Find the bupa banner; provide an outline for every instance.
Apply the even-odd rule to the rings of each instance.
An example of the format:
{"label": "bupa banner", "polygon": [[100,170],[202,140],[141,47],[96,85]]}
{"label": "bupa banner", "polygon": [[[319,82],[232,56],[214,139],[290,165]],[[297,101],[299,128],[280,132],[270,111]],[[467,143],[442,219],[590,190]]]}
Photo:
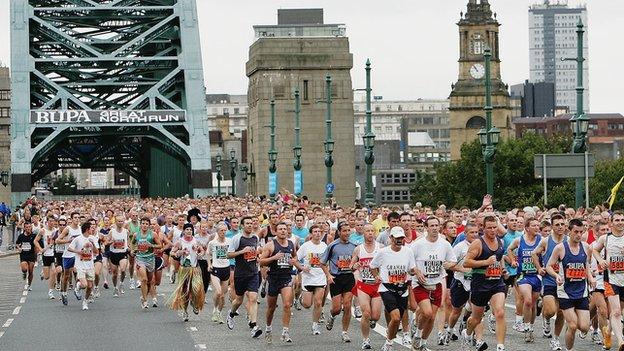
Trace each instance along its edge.
{"label": "bupa banner", "polygon": [[125,123],[165,123],[186,122],[186,111],[182,110],[84,110],[30,110],[30,124],[79,124],[98,123],[102,124]]}

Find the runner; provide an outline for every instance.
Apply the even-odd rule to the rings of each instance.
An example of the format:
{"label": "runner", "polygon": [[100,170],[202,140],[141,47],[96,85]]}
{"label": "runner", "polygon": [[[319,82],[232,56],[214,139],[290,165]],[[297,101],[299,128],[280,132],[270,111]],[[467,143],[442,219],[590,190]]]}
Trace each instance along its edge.
{"label": "runner", "polygon": [[126,224],[126,229],[128,230],[129,238],[128,245],[130,250],[128,258],[129,262],[129,267],[130,282],[129,286],[130,290],[134,290],[137,284],[134,278],[135,260],[136,244],[136,240],[135,236],[140,230],[140,222],[138,218],[138,214],[134,209],[129,212],[130,219]]}
{"label": "runner", "polygon": [[198,255],[203,255],[203,248],[193,236],[194,229],[194,225],[190,223],[185,223],[183,229],[183,237],[172,247],[172,254],[176,255],[180,260],[180,267],[178,275],[178,284],[171,296],[167,304],[171,309],[183,311],[183,318],[185,322],[189,320],[188,307],[190,303],[193,313],[197,315],[203,308],[205,297],[201,273],[197,266]]}
{"label": "runner", "polygon": [[70,225],[66,226],[54,243],[64,245],[65,248],[62,256],[63,274],[63,278],[61,286],[61,300],[64,306],[68,304],[67,295],[67,290],[72,274],[76,271],[74,267],[76,254],[68,250],[68,244],[72,242],[77,237],[83,234],[80,225],[80,212],[71,212],[70,217],[71,221]]}
{"label": "runner", "polygon": [[471,284],[471,294],[472,312],[467,324],[467,328],[462,332],[463,342],[465,346],[472,343],[473,333],[477,325],[482,321],[485,308],[489,303],[496,320],[496,331],[497,351],[505,351],[504,345],[506,329],[505,316],[505,289],[502,259],[504,254],[502,241],[498,237],[498,220],[493,216],[485,216],[484,221],[484,235],[471,243],[464,262],[464,267],[473,269]]}
{"label": "runner", "polygon": [[327,244],[321,240],[321,229],[320,225],[314,224],[309,229],[310,233],[309,240],[302,245],[297,252],[297,256],[298,260],[303,261],[302,278],[302,285],[303,289],[302,298],[302,306],[307,309],[313,305],[312,322],[312,326],[311,330],[313,335],[320,335],[319,323],[325,298],[325,293],[327,282],[326,276],[322,268],[321,259],[327,248]]}
{"label": "runner", "polygon": [[[514,240],[508,248],[508,255],[511,266],[519,270],[519,279],[517,282],[518,290],[520,294],[516,297],[523,300],[523,331],[525,335],[525,342],[530,343],[534,342],[534,325],[537,309],[537,303],[541,290],[541,281],[538,276],[538,273],[531,256],[533,251],[539,246],[541,238],[539,231],[540,224],[538,220],[534,218],[527,218],[525,222],[525,232],[523,236]],[[515,253],[517,249],[518,254]]]}
{"label": "runner", "polygon": [[[605,276],[603,267],[599,265],[596,259],[593,259],[591,264],[592,272],[596,279],[596,287],[591,293],[590,310],[590,314],[594,313],[594,318],[592,318],[592,326],[594,331],[592,337],[594,343],[604,345],[603,349],[610,349],[612,345],[611,338],[611,331],[609,327],[609,318],[608,307],[605,295],[605,291],[604,278]],[[596,242],[603,236],[608,235],[609,229],[608,225],[604,223],[599,219],[594,226],[593,230],[595,237],[594,243],[592,243],[592,247],[594,254],[599,254],[602,259],[605,259],[604,248],[600,251],[596,250]],[[598,329],[602,334],[602,339],[601,341]]]}
{"label": "runner", "polygon": [[418,305],[417,322],[418,327],[414,331],[412,345],[414,350],[427,350],[427,340],[433,328],[437,312],[442,303],[443,287],[442,282],[446,284],[445,277],[445,269],[452,269],[456,267],[457,259],[449,242],[443,236],[439,235],[440,223],[438,217],[429,217],[426,221],[427,235],[423,238],[414,242],[411,247],[417,269],[415,277],[412,281],[412,290],[415,300]]}
{"label": "runner", "polygon": [[386,339],[381,351],[391,351],[393,347],[393,343],[398,331],[399,326],[407,309],[408,300],[408,293],[410,282],[410,274],[416,274],[416,266],[413,253],[411,250],[403,246],[405,235],[404,230],[400,227],[393,227],[390,231],[389,236],[390,246],[380,249],[375,255],[370,264],[371,273],[376,281],[380,283],[379,290],[384,306],[385,310],[390,316],[388,323]]}
{"label": "runner", "polygon": [[222,313],[225,301],[225,293],[229,284],[230,274],[230,264],[227,258],[227,252],[231,239],[224,237],[228,227],[223,223],[217,224],[217,234],[215,238],[208,243],[208,268],[211,273],[210,277],[213,290],[213,302],[214,304],[212,316],[212,321],[220,324],[224,324]]}
{"label": "runner", "polygon": [[330,244],[327,249],[321,260],[322,267],[327,277],[332,302],[330,316],[326,324],[326,330],[332,330],[335,319],[342,311],[343,315],[342,320],[342,331],[341,336],[343,342],[347,343],[351,341],[348,332],[351,316],[352,290],[355,285],[355,280],[351,265],[351,260],[355,245],[349,242],[350,228],[346,222],[339,222],[337,229],[339,237]]}
{"label": "runner", "polygon": [[[51,215],[47,217],[46,226],[37,235],[34,242],[38,252],[42,252],[43,266],[42,273],[43,271],[43,279],[47,280],[49,289],[48,294],[48,299],[54,299],[55,297],[53,292],[56,280],[56,267],[53,267],[55,261],[54,242],[54,236],[56,233],[56,219]],[[40,245],[41,241],[45,244],[42,248]]]}
{"label": "runner", "polygon": [[[276,238],[268,242],[263,248],[259,261],[260,265],[269,267],[268,276],[268,290],[266,318],[265,337],[268,344],[272,344],[272,323],[277,302],[277,296],[281,294],[283,309],[282,319],[283,329],[282,327],[281,341],[288,343],[292,343],[289,330],[291,314],[291,306],[293,299],[293,279],[291,274],[294,265],[298,268],[303,268],[295,258],[295,246],[293,242],[287,238],[288,230],[287,224],[280,222],[277,226]],[[301,224],[303,224],[301,217]]]}
{"label": "runner", "polygon": [[171,248],[171,243],[165,234],[161,232],[161,227],[158,223],[157,219],[152,219],[151,222],[152,233],[159,239],[161,243],[161,248],[154,249],[155,261],[155,271],[151,282],[149,295],[152,299],[152,307],[158,307],[157,288],[161,283],[163,270],[167,269],[167,261],[165,258],[164,250],[167,250]]}
{"label": "runner", "polygon": [[22,278],[26,283],[24,289],[30,291],[33,279],[33,271],[35,263],[37,259],[37,248],[35,244],[36,236],[32,231],[33,230],[33,226],[31,222],[23,222],[23,232],[17,237],[16,246],[19,253],[20,262],[20,266],[22,273]]}
{"label": "runner", "polygon": [[[591,249],[589,245],[580,241],[585,230],[582,220],[572,218],[569,222],[569,235],[567,239],[555,247],[546,266],[547,273],[556,280],[558,285],[557,294],[560,308],[563,312],[567,327],[565,338],[566,350],[572,350],[574,346],[575,336],[577,329],[583,333],[587,333],[589,329],[589,315],[588,284],[595,289],[596,282],[591,272],[590,265]],[[557,264],[561,265],[558,272],[552,266]],[[558,273],[563,271],[563,276]],[[618,349],[622,351],[622,346]]]}
{"label": "runner", "polygon": [[[549,259],[556,245],[562,242],[566,239],[565,230],[565,218],[559,214],[551,215],[552,229],[552,233],[547,240],[542,240],[537,248],[533,251],[532,256],[533,262],[542,278],[542,282],[543,308],[542,312],[543,326],[543,336],[547,338],[553,338],[550,342],[551,350],[558,351],[562,349],[559,339],[564,323],[564,319],[563,314],[559,307],[559,303],[557,297],[557,285],[555,279],[546,273],[545,266]],[[556,315],[554,337],[551,331],[551,318]],[[552,268],[556,271],[560,268],[558,264]]]}
{"label": "runner", "polygon": [[112,275],[112,281],[114,288],[113,297],[119,297],[119,293],[124,294],[124,282],[126,274],[126,270],[128,263],[128,230],[124,227],[125,219],[123,215],[118,215],[116,218],[116,225],[109,230],[108,241],[110,244],[110,249],[109,260],[111,265]]}
{"label": "runner", "polygon": [[[614,334],[619,351],[624,350],[624,342],[622,334],[621,305],[621,301],[624,297],[624,212],[616,211],[611,216],[611,233],[600,237],[593,245],[594,247],[593,256],[597,261],[599,266],[605,270],[604,283],[605,293],[610,311],[610,316],[611,328]],[[604,248],[606,259],[602,259],[600,253]]]}
{"label": "runner", "polygon": [[140,219],[140,229],[134,236],[136,244],[134,251],[133,249],[137,271],[137,275],[141,282],[140,288],[141,290],[141,307],[144,309],[148,309],[148,294],[151,288],[151,283],[153,279],[153,274],[155,270],[155,261],[154,250],[162,247],[161,242],[159,237],[155,236],[150,228],[150,220],[147,216]]}
{"label": "runner", "polygon": [[[73,239],[66,250],[75,254],[75,268],[77,275],[77,281],[74,289],[74,293],[77,299],[82,301],[82,310],[88,310],[88,301],[91,296],[95,276],[94,257],[99,254],[99,243],[94,235],[95,230],[95,226],[88,221],[82,224],[81,229],[82,234]],[[83,300],[81,290],[86,289]]]}
{"label": "runner", "polygon": [[61,281],[63,274],[63,253],[65,249],[66,244],[60,244],[56,243],[59,236],[67,226],[67,221],[64,217],[60,217],[58,221],[58,227],[55,231],[53,236],[55,261],[55,268],[56,282],[55,286],[56,290],[60,292],[61,288]]}
{"label": "runner", "polygon": [[227,326],[231,331],[234,327],[234,319],[238,309],[243,303],[244,296],[247,296],[247,308],[249,315],[249,324],[252,338],[257,338],[262,334],[262,330],[257,326],[257,295],[259,284],[258,264],[257,260],[259,239],[256,235],[252,235],[253,222],[251,217],[246,216],[242,218],[243,232],[237,234],[233,237],[228,250],[228,258],[235,258],[234,279],[234,286],[235,298],[232,302],[231,309],[226,320]]}
{"label": "runner", "polygon": [[367,224],[362,226],[364,242],[356,247],[353,253],[352,266],[355,271],[357,296],[361,310],[361,316],[360,324],[363,339],[361,349],[371,349],[370,337],[370,329],[374,328],[381,315],[382,301],[378,290],[380,282],[375,279],[371,272],[370,263],[375,255],[382,246],[375,239],[375,230],[372,224]]}
{"label": "runner", "polygon": [[[110,250],[110,241],[108,241],[108,235],[110,231],[112,223],[111,221],[113,214],[111,210],[106,211],[106,215],[101,222],[101,228],[97,231],[100,238],[100,243],[103,243],[102,258],[103,281],[103,285],[104,289],[109,289],[108,278],[109,274],[111,270],[109,258]],[[95,284],[98,286],[98,283]]]}

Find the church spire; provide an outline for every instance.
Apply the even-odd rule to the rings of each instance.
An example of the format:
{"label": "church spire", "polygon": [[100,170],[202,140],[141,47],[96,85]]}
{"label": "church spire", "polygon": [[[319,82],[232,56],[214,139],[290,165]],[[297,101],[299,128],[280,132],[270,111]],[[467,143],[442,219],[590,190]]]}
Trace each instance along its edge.
{"label": "church spire", "polygon": [[462,21],[470,23],[493,23],[497,20],[493,17],[493,13],[491,9],[491,5],[489,4],[488,0],[480,0],[478,3],[477,0],[469,0],[467,7],[467,11],[463,20]]}

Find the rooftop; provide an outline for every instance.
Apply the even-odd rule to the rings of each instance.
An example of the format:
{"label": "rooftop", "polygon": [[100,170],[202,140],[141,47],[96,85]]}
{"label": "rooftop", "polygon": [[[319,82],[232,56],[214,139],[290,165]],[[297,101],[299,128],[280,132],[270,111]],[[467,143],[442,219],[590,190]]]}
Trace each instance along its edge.
{"label": "rooftop", "polygon": [[[546,123],[555,123],[563,121],[569,121],[575,114],[564,114],[554,117],[522,117],[514,119],[513,122],[515,124],[523,124]],[[624,119],[623,115],[619,113],[590,113],[586,115],[592,120],[605,120],[616,119],[614,120]]]}

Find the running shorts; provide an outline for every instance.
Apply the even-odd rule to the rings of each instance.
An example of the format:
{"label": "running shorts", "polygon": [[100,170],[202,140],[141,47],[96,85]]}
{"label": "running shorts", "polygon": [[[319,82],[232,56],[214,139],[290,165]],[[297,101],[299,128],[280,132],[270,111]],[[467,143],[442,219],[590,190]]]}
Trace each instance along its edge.
{"label": "running shorts", "polygon": [[77,269],[77,278],[80,279],[85,279],[89,281],[93,281],[95,278],[95,270],[93,269]]}
{"label": "running shorts", "polygon": [[488,305],[490,300],[495,294],[500,293],[505,293],[505,286],[498,286],[491,290],[485,291],[471,291],[470,301],[476,306],[480,307],[484,307]]}
{"label": "running shorts", "polygon": [[228,281],[230,277],[230,270],[229,266],[227,267],[222,267],[216,268],[218,267],[212,267],[212,275],[218,277],[221,282]]}
{"label": "running shorts", "polygon": [[434,289],[428,289],[420,285],[416,287],[412,290],[414,297],[417,303],[427,299],[430,300],[433,305],[440,307],[442,302],[442,283],[436,284]]}
{"label": "running shorts", "polygon": [[112,264],[116,266],[118,266],[119,265],[121,260],[126,259],[127,259],[127,252],[115,253],[117,252],[111,252],[109,255],[109,259]]}
{"label": "running shorts", "polygon": [[274,276],[268,275],[267,280],[268,284],[267,295],[273,297],[277,297],[283,288],[292,287],[293,283],[292,275],[284,276]]}
{"label": "running shorts", "polygon": [[50,267],[55,261],[55,257],[53,256],[42,256],[42,259],[44,267]]}
{"label": "running shorts", "polygon": [[518,280],[517,285],[530,285],[532,288],[532,292],[541,292],[542,288],[542,284],[541,281],[537,275],[529,275],[527,276],[522,276],[520,280]]}
{"label": "running shorts", "polygon": [[66,258],[64,257],[63,256],[62,261],[63,270],[68,270],[74,267],[75,263],[75,257]]}
{"label": "running shorts", "polygon": [[380,293],[378,291],[380,283],[376,284],[368,284],[361,281],[357,281],[356,286],[357,290],[358,290],[366,294],[371,298],[375,298],[380,297]]}
{"label": "running shorts", "polygon": [[568,309],[573,308],[577,310],[589,310],[589,300],[586,296],[585,298],[573,299],[568,299],[560,298],[558,299],[559,303],[559,307],[562,311]]}
{"label": "running shorts", "polygon": [[333,278],[334,284],[329,284],[331,298],[346,293],[350,293],[355,285],[355,279],[353,274],[349,273],[350,274],[344,274],[338,275]]}
{"label": "running shorts", "polygon": [[398,292],[388,291],[379,293],[383,302],[386,313],[390,313],[393,311],[398,309],[402,317],[407,308],[408,296],[402,296],[402,294]]}
{"label": "running shorts", "polygon": [[234,284],[235,292],[237,296],[243,296],[245,292],[250,292],[257,293],[260,285],[260,280],[258,274],[252,274],[254,275],[239,277],[234,277]]}
{"label": "running shorts", "polygon": [[470,292],[465,290],[464,286],[459,280],[454,280],[450,289],[451,303],[454,308],[460,308],[464,306],[468,302],[470,298]]}

